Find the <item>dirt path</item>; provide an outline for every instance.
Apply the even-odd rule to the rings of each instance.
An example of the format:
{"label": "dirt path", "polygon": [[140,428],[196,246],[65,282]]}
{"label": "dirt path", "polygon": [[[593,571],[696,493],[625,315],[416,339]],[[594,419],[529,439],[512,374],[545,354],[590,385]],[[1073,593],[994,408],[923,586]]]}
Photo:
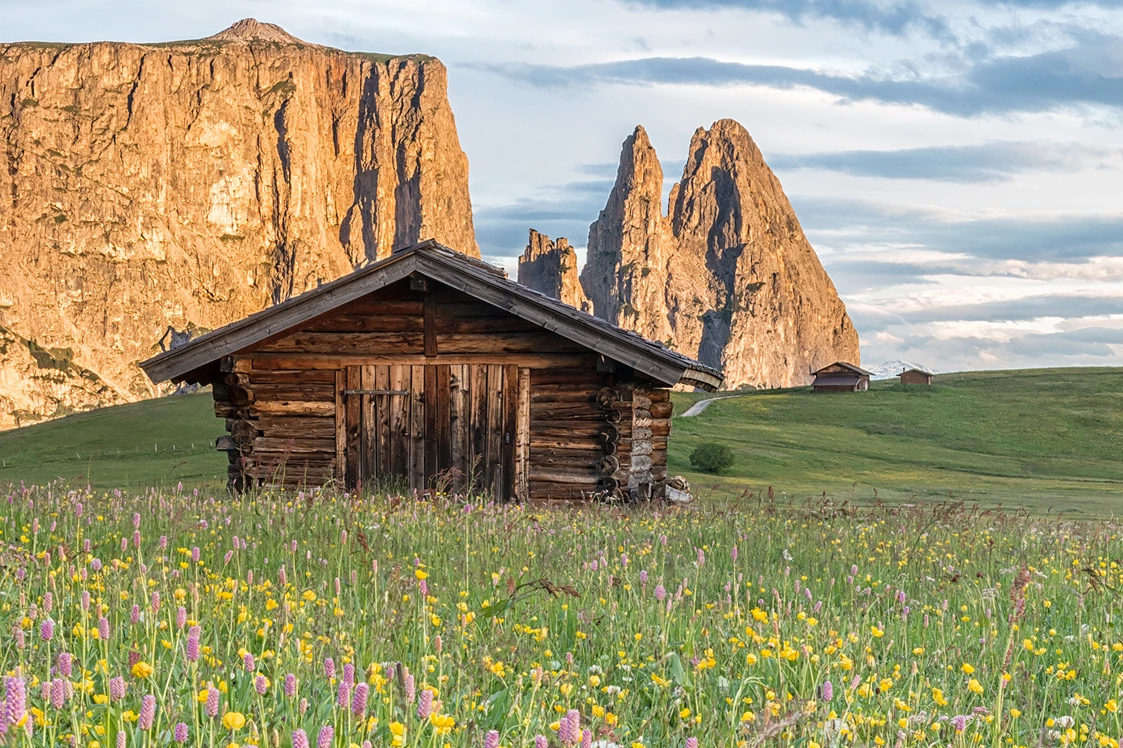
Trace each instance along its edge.
{"label": "dirt path", "polygon": [[748,396],[746,395],[727,395],[720,397],[710,398],[698,401],[692,405],[684,412],[676,417],[684,418],[700,415],[712,403],[719,400],[731,399]]}

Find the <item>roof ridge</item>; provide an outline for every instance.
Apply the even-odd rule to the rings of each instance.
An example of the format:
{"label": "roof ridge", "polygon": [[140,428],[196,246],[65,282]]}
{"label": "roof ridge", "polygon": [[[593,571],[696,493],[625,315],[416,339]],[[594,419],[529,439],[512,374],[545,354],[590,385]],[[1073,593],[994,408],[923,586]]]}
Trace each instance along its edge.
{"label": "roof ridge", "polygon": [[[348,274],[224,326],[175,349],[161,353],[139,364],[154,382],[181,378],[203,370],[223,356],[247,349],[266,339],[418,272],[430,276],[434,281],[457,289],[569,339],[590,350],[613,359],[663,383],[681,382],[714,389],[720,386],[724,375],[718,370],[658,343],[518,283],[494,266],[429,239],[403,248],[387,257],[358,267]],[[296,310],[326,296],[301,314]]]}

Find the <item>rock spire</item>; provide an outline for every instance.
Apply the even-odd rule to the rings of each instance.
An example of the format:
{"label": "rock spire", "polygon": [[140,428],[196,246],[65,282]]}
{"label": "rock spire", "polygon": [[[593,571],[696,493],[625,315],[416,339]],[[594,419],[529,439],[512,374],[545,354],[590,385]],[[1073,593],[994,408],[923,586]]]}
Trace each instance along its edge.
{"label": "rock spire", "polygon": [[681,180],[671,190],[667,216],[662,211],[662,169],[642,126],[625,140],[615,184],[604,209],[590,228],[587,261],[581,277],[596,314],[724,370],[727,386],[784,387],[809,383],[811,370],[837,360],[859,363],[858,337],[835,288],[806,237],[779,182],[745,128],[733,120],[724,119],[694,133]]}

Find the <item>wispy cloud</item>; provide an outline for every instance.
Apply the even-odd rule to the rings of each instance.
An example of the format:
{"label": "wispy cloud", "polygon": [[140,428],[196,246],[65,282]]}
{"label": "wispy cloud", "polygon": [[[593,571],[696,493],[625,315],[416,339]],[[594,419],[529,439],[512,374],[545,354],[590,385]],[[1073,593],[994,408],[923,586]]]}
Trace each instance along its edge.
{"label": "wispy cloud", "polygon": [[1088,258],[1123,254],[1123,215],[1017,215],[975,218],[929,208],[897,205],[854,199],[793,196],[792,201],[805,228],[828,244],[837,246],[858,245],[877,245],[918,248],[985,259],[1064,262],[1080,261]]}
{"label": "wispy cloud", "polygon": [[867,0],[631,0],[631,4],[663,9],[687,10],[734,9],[777,14],[795,23],[803,23],[809,20],[826,19],[869,30],[895,35],[900,35],[913,28],[919,28],[933,35],[945,35],[948,31],[948,20],[916,2],[898,2],[880,3]]}
{"label": "wispy cloud", "polygon": [[891,150],[855,150],[798,154],[769,154],[768,161],[774,169],[812,169],[832,171],[858,176],[897,179],[919,179],[960,183],[1000,182],[1028,172],[1069,173],[1104,167],[1123,160],[1123,149],[1094,147],[1075,143],[1063,144],[1044,142],[992,142],[982,144],[958,146],[936,146]]}
{"label": "wispy cloud", "polygon": [[1088,327],[1075,330],[1062,331],[1051,333],[1032,333],[1015,338],[1008,342],[1005,347],[1015,355],[1032,358],[1068,357],[1077,356],[1110,357],[1116,355],[1115,346],[1123,346],[1123,329],[1116,328]]}
{"label": "wispy cloud", "polygon": [[566,88],[601,84],[644,85],[668,84],[715,87],[759,86],[783,90],[801,88],[818,90],[850,102],[874,101],[885,104],[919,106],[951,115],[964,117],[1019,112],[1039,112],[1068,107],[1090,107],[1123,108],[1123,78],[1082,47],[1023,56],[989,58],[955,75],[893,77],[873,71],[854,75],[788,66],[741,63],[705,57],[651,57],[569,66],[511,63],[477,63],[472,66],[532,86]]}
{"label": "wispy cloud", "polygon": [[1048,318],[1062,319],[1106,316],[1123,313],[1123,296],[1096,296],[1065,294],[1045,294],[1015,299],[969,304],[958,304],[901,312],[900,317],[905,321],[916,324],[946,321],[1016,322]]}
{"label": "wispy cloud", "polygon": [[[478,241],[484,254],[496,257],[513,256],[526,244],[528,229],[533,228],[552,237],[565,236],[575,245],[584,246],[589,225],[597,216],[612,188],[614,180],[610,178],[574,181],[544,190],[540,195],[518,199],[509,203],[478,206],[473,213]],[[605,165],[597,164],[579,168],[579,172],[600,175],[605,174]]]}

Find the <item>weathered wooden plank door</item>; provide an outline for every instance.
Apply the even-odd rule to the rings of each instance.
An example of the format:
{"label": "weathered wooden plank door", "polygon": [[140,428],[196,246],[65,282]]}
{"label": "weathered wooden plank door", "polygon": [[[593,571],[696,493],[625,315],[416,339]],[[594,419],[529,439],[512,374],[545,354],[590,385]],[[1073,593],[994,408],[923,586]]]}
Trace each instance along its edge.
{"label": "weathered wooden plank door", "polygon": [[383,485],[393,482],[409,482],[411,461],[410,436],[411,411],[416,400],[423,406],[423,382],[414,382],[410,366],[394,365],[347,366],[337,377],[337,422],[337,440],[342,435],[345,444],[337,444],[337,458],[343,461],[342,478],[348,488]]}
{"label": "weathered wooden plank door", "polygon": [[529,432],[529,371],[510,365],[439,364],[435,365],[378,365],[348,366],[337,375],[337,459],[342,467],[337,473],[348,489],[397,485],[418,490],[434,488],[489,494],[501,500],[526,498]]}

